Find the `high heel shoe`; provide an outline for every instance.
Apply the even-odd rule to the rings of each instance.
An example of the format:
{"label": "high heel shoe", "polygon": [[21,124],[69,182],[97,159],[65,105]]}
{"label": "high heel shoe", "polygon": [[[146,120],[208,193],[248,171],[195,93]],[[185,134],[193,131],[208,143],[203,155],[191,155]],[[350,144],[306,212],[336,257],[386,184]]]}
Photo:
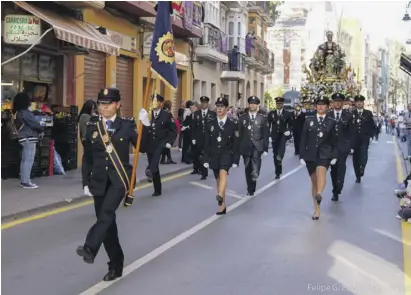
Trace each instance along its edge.
{"label": "high heel shoe", "polygon": [[312,220],[319,220],[319,217],[321,216],[317,216],[313,215],[312,218]]}
{"label": "high heel shoe", "polygon": [[316,203],[317,201],[318,206],[320,206],[322,200],[322,196],[319,194],[318,193],[315,197]]}
{"label": "high heel shoe", "polygon": [[224,207],[224,209],[222,211],[216,212],[216,215],[225,215],[226,213],[226,209],[228,208]]}

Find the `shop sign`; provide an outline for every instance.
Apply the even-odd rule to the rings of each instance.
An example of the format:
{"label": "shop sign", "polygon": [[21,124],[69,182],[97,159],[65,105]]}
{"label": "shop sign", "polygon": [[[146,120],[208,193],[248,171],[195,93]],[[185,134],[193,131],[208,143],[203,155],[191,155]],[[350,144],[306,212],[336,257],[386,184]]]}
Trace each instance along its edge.
{"label": "shop sign", "polygon": [[31,45],[37,43],[37,42],[41,35],[41,20],[35,16],[29,15],[6,15],[4,21],[4,43],[10,44]]}
{"label": "shop sign", "polygon": [[[143,55],[148,58],[150,56],[150,52],[152,43],[153,33],[151,32],[146,32],[145,34],[144,32],[143,51]],[[184,54],[176,51],[175,54],[175,61],[177,65],[188,67],[190,62],[190,58]]]}
{"label": "shop sign", "polygon": [[108,34],[112,42],[119,46],[121,49],[132,52],[137,52],[137,41],[135,37],[127,36],[117,32],[112,31],[108,31]]}

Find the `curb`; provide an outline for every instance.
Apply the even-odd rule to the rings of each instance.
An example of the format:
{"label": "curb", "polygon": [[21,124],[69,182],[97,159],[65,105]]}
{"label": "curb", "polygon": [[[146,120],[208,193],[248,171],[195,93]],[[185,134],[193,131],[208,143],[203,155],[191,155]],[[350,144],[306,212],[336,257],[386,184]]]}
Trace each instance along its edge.
{"label": "curb", "polygon": [[[54,209],[58,209],[70,205],[74,205],[93,200],[93,198],[85,195],[82,195],[75,198],[62,200],[57,202],[38,207],[17,212],[10,214],[5,215],[1,217],[1,221],[2,225],[9,222],[14,221],[25,218],[42,213],[53,210]],[[187,167],[180,168],[174,171],[162,174],[162,178],[168,177],[177,174],[187,171],[192,170],[192,166],[187,165]],[[142,184],[149,183],[146,178],[136,181],[136,185],[140,185]]]}

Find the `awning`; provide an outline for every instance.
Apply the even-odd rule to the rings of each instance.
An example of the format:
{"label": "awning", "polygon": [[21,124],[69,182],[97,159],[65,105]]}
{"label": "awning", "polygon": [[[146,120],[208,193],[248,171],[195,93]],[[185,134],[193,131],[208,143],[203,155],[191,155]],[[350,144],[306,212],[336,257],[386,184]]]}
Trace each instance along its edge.
{"label": "awning", "polygon": [[58,15],[50,11],[39,8],[22,1],[14,1],[15,4],[46,22],[52,26],[57,39],[90,49],[107,53],[111,55],[120,55],[120,48],[104,35],[103,35],[91,25],[69,17]]}
{"label": "awning", "polygon": [[402,54],[400,60],[400,68],[409,75],[411,76],[411,58],[407,56],[404,54]]}

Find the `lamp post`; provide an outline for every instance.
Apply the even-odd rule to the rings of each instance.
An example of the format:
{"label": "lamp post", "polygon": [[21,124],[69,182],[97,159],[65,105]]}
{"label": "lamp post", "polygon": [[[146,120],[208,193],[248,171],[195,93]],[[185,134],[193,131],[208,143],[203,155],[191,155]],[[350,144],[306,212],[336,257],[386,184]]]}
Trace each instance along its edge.
{"label": "lamp post", "polygon": [[408,12],[409,12],[409,10],[411,7],[411,0],[406,6],[406,10],[404,16],[402,20],[408,22],[406,21],[410,21],[411,19],[411,18]]}

